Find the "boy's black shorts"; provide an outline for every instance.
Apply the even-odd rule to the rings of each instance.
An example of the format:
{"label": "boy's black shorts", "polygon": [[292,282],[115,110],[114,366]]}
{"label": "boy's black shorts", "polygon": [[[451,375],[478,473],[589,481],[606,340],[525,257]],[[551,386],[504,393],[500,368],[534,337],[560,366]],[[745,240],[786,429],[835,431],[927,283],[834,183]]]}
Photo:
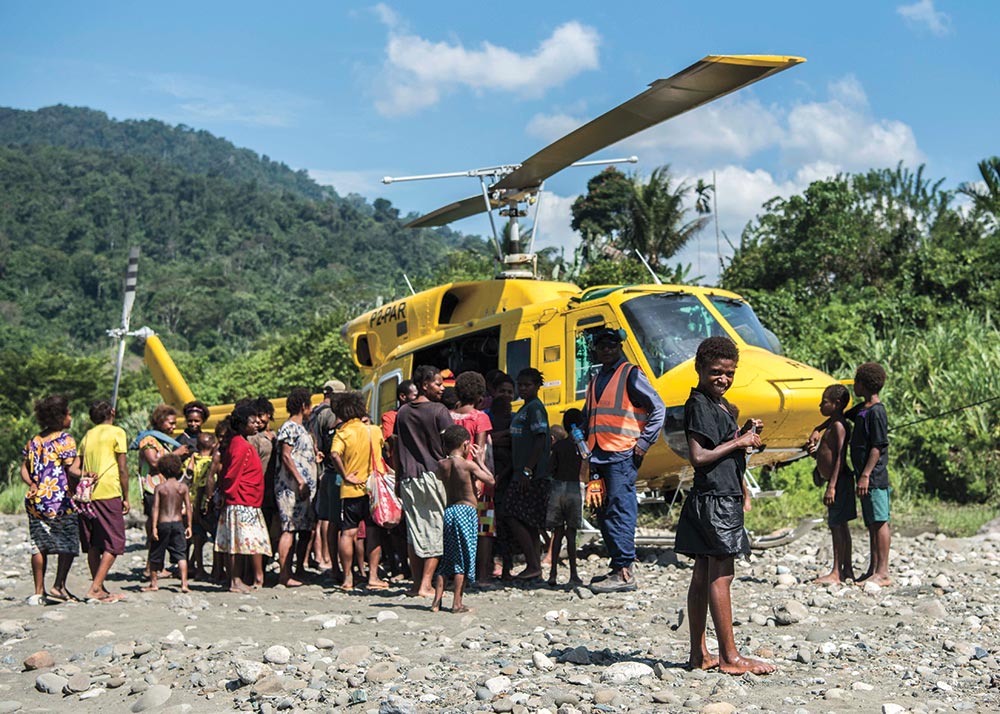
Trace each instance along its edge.
{"label": "boy's black shorts", "polygon": [[370,510],[370,500],[368,496],[361,496],[350,498],[342,499],[341,504],[341,511],[340,526],[342,530],[349,530],[356,529],[369,518]]}
{"label": "boy's black shorts", "polygon": [[185,536],[185,528],[183,522],[161,522],[157,524],[158,539],[153,541],[150,557],[150,567],[162,568],[165,563],[166,554],[169,552],[173,563],[178,563],[187,560],[187,542]]}

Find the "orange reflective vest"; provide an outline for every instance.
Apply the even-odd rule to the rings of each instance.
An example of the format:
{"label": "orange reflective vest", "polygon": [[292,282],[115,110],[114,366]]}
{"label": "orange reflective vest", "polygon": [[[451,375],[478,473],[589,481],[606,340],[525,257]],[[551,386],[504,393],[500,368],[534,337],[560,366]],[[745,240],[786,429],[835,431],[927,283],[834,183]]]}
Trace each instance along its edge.
{"label": "orange reflective vest", "polygon": [[628,396],[627,383],[632,369],[638,369],[635,365],[626,362],[619,366],[603,390],[600,400],[595,400],[595,380],[588,387],[585,408],[588,414],[588,446],[593,450],[597,444],[604,450],[610,452],[622,452],[634,448],[648,419],[646,411],[632,404]]}

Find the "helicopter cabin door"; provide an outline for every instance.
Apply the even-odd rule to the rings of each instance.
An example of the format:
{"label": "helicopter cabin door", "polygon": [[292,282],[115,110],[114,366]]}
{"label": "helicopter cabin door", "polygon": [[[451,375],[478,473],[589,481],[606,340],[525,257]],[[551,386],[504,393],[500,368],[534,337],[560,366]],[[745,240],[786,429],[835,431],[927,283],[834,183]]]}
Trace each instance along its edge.
{"label": "helicopter cabin door", "polygon": [[590,331],[602,327],[617,329],[621,326],[617,318],[606,304],[573,310],[566,316],[567,357],[566,363],[567,373],[567,393],[566,398],[567,406],[582,409],[588,386],[592,377],[600,369],[593,352],[593,345]]}
{"label": "helicopter cabin door", "polygon": [[395,369],[379,377],[373,410],[369,411],[373,424],[380,424],[382,415],[389,411],[396,410],[398,385],[403,381],[402,369]]}

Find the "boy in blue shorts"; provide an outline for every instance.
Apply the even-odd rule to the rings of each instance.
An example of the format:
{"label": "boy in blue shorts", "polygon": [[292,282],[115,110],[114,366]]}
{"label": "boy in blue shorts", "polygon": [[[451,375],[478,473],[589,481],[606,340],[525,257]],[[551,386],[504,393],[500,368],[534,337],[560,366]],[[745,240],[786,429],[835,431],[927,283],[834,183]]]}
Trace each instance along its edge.
{"label": "boy in blue shorts", "polygon": [[854,419],[855,425],[850,442],[851,459],[857,478],[857,493],[861,502],[863,519],[869,531],[870,547],[870,562],[868,570],[858,581],[870,580],[881,586],[891,585],[892,581],[888,572],[888,566],[891,538],[889,523],[890,517],[890,486],[887,468],[888,456],[888,424],[886,408],[878,396],[886,381],[886,372],[878,363],[868,362],[859,366],[855,374],[854,393],[865,401],[851,410],[845,415]]}

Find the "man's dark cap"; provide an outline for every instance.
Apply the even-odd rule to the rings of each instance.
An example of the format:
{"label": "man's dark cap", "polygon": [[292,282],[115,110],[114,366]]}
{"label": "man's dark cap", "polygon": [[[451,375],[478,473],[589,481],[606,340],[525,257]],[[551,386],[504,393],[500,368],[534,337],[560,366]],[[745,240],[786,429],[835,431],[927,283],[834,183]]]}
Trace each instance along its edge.
{"label": "man's dark cap", "polygon": [[591,330],[592,340],[595,345],[602,342],[612,342],[616,344],[621,344],[624,340],[626,336],[625,331],[621,329],[615,329],[607,327],[602,327]]}

